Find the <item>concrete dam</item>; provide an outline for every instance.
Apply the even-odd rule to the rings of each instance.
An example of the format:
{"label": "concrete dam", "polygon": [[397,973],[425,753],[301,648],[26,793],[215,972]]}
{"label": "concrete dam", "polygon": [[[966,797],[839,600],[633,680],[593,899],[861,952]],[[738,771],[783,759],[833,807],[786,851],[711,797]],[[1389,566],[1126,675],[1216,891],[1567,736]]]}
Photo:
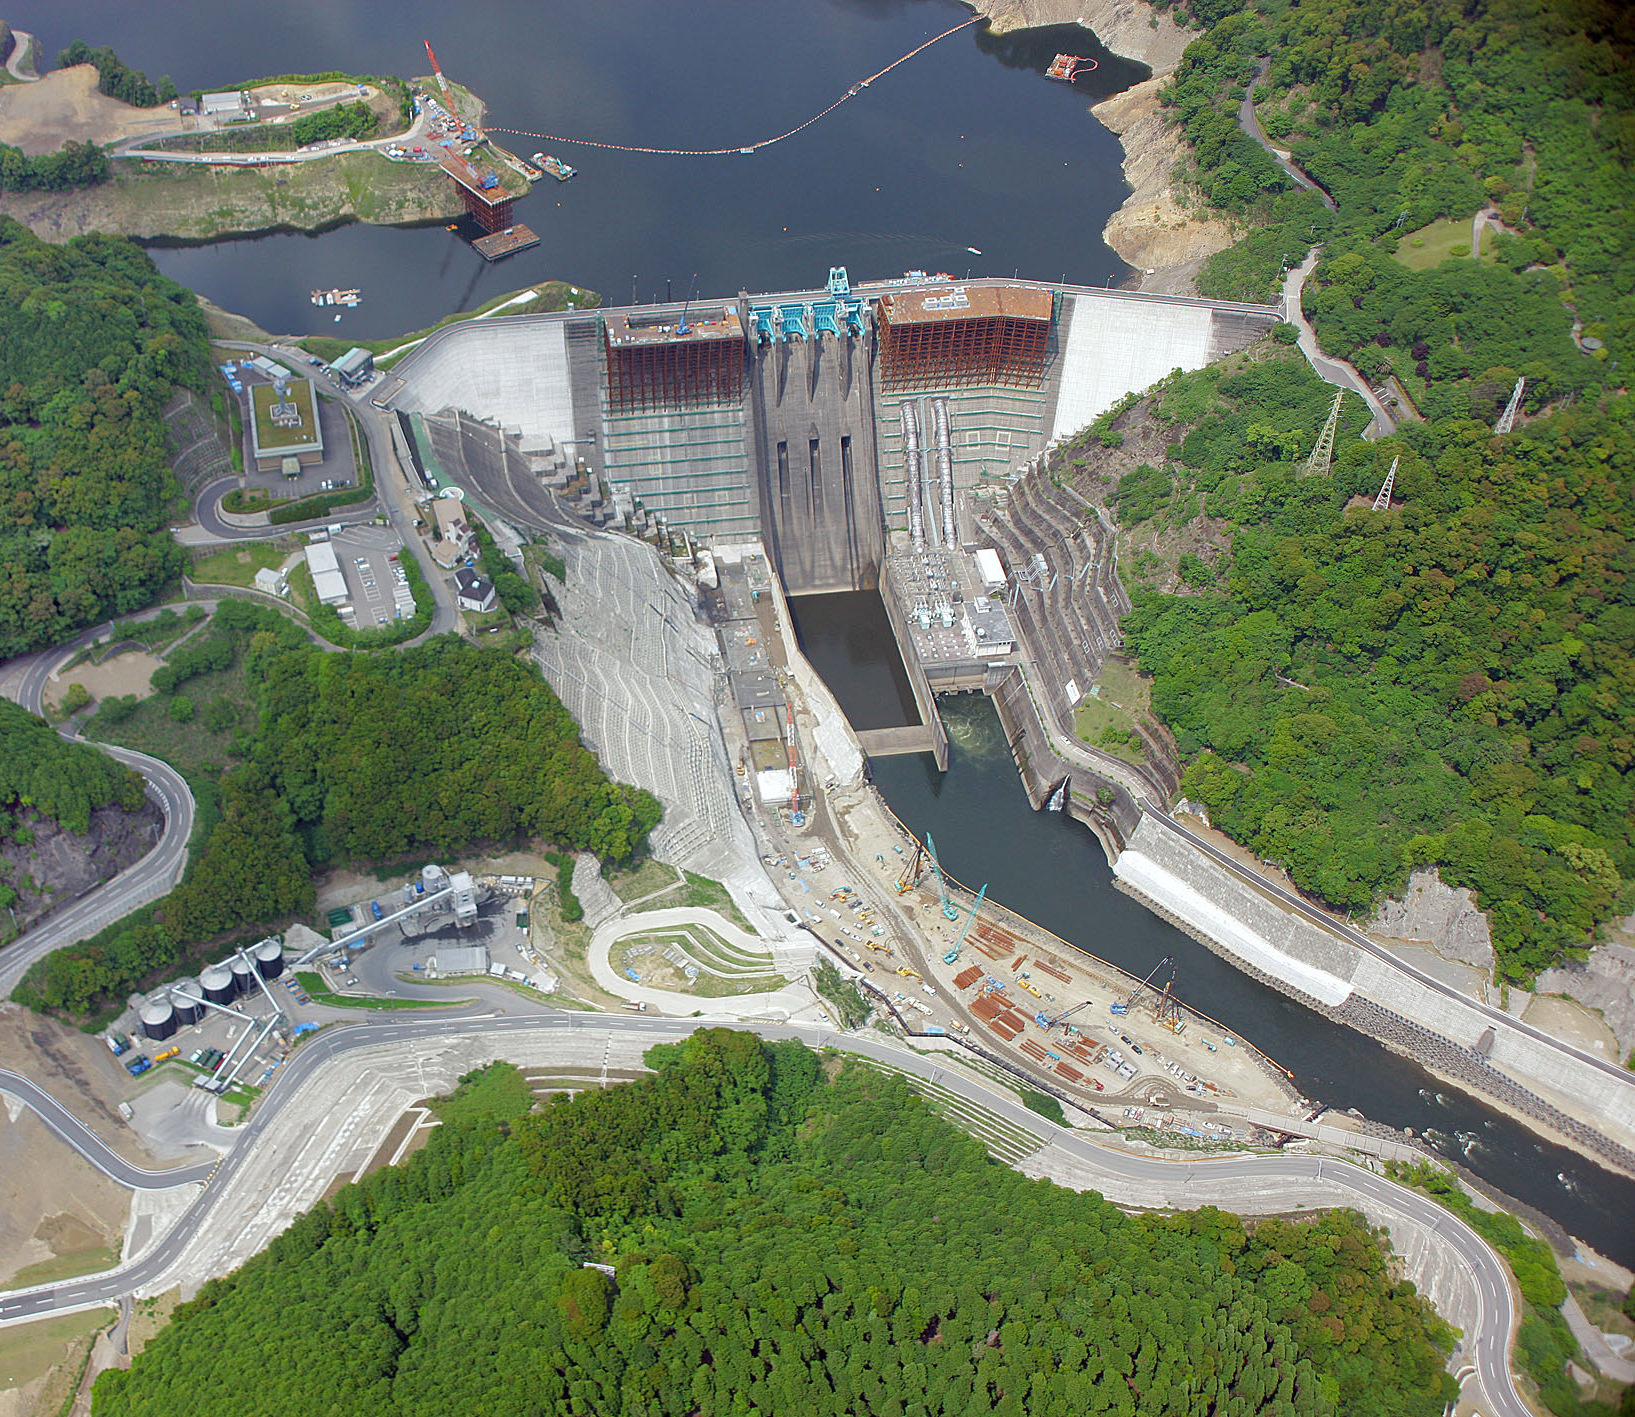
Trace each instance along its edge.
{"label": "concrete dam", "polygon": [[[545,488],[600,526],[685,534],[705,546],[761,542],[789,595],[876,588],[892,549],[958,547],[970,538],[969,508],[1002,489],[1053,441],[1077,432],[1128,393],[1247,345],[1281,317],[1275,308],[993,278],[963,282],[920,272],[854,287],[838,267],[822,289],[463,322],[436,332],[403,359],[376,395],[377,406],[404,414],[405,434],[430,461],[445,461],[474,501],[523,526],[550,525],[562,516]],[[485,453],[458,451],[473,435],[496,445]]]}

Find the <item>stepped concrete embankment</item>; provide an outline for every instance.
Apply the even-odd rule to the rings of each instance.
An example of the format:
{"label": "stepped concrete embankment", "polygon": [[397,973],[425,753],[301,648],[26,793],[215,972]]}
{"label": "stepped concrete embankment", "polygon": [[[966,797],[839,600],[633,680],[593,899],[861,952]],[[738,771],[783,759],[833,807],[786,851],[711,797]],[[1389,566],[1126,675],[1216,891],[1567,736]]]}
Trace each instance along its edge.
{"label": "stepped concrete embankment", "polygon": [[1144,816],[1113,863],[1120,886],[1248,973],[1328,1017],[1362,1031],[1468,1089],[1482,1092],[1538,1127],[1554,1132],[1625,1172],[1635,1174],[1635,1080],[1536,1033],[1519,1022],[1370,952],[1348,936],[1290,908],[1269,887],[1263,890],[1210,857],[1195,844],[1150,813]]}

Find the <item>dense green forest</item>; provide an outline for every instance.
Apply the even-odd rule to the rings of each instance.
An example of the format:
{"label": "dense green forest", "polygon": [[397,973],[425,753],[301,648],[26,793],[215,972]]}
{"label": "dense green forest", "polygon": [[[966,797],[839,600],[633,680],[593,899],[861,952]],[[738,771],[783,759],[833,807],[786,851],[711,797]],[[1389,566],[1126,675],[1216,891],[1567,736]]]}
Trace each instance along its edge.
{"label": "dense green forest", "polygon": [[[1297,479],[1326,411],[1316,379],[1276,358],[1230,374],[1218,369],[1169,381],[1151,405],[1157,425],[1185,431],[1168,456],[1125,472],[1103,494],[1123,525],[1203,529],[1222,554],[1182,557],[1180,597],[1137,590],[1128,643],[1154,678],[1153,702],[1190,760],[1184,788],[1229,833],[1288,870],[1301,888],[1359,914],[1421,864],[1476,890],[1492,926],[1500,976],[1519,982],[1592,940],[1599,925],[1634,902],[1635,555],[1629,548],[1635,412],[1617,376],[1619,355],[1635,332],[1634,30],[1627,11],[1603,2],[1310,0],[1298,5],[1191,0],[1185,8],[1208,32],[1190,46],[1164,97],[1192,145],[1198,196],[1252,227],[1199,278],[1204,293],[1264,299],[1316,241],[1325,249],[1302,302],[1323,344],[1377,382],[1394,374],[1414,405],[1393,438],[1361,444],[1361,404],[1347,400],[1332,479]],[[1238,104],[1252,81],[1262,124],[1335,201],[1299,189],[1237,125]],[[1521,427],[1500,442],[1490,431],[1518,376],[1528,379]],[[1473,260],[1469,219],[1488,205],[1505,226]],[[1373,495],[1400,454],[1395,506],[1386,514],[1346,502]],[[1420,231],[1440,221],[1448,258],[1419,260]]]}
{"label": "dense green forest", "polygon": [[93,48],[82,40],[76,40],[58,54],[57,68],[65,68],[86,64],[95,66],[99,75],[98,90],[108,96],[136,107],[154,107],[178,97],[176,86],[167,74],[156,87],[143,72],[128,67],[109,46]]}
{"label": "dense green forest", "polygon": [[[1626,880],[1635,874],[1630,824],[1635,805],[1635,555],[1629,546],[1635,410],[1627,396],[1526,424],[1501,441],[1468,419],[1419,426],[1373,445],[1342,437],[1332,478],[1296,477],[1324,411],[1324,390],[1301,365],[1279,360],[1227,375],[1218,367],[1169,381],[1151,417],[1187,428],[1161,475],[1148,467],[1123,476],[1109,494],[1121,520],[1219,518],[1232,542],[1224,561],[1196,578],[1198,591],[1169,597],[1138,588],[1125,633],[1142,669],[1154,675],[1153,701],[1191,761],[1183,787],[1230,834],[1289,871],[1299,886],[1339,906],[1364,912],[1381,891],[1400,889],[1411,866],[1436,864],[1447,881],[1473,887],[1489,917],[1502,976],[1521,981],[1589,940],[1598,924],[1629,904]],[[1400,457],[1395,507],[1383,513],[1348,499],[1372,499],[1392,458]]]}
{"label": "dense green forest", "polygon": [[[1307,0],[1299,5],[1193,0],[1185,8],[1208,32],[1190,47],[1165,96],[1195,151],[1195,185],[1202,201],[1255,224],[1254,236],[1212,259],[1199,281],[1204,294],[1261,299],[1271,296],[1281,266],[1298,264],[1314,240],[1326,247],[1304,301],[1326,351],[1354,359],[1370,378],[1394,372],[1428,416],[1468,412],[1474,382],[1528,375],[1530,409],[1601,385],[1635,334],[1635,106],[1635,30],[1628,8],[1608,0],[1430,0]],[[1411,270],[1414,232],[1439,218],[1467,222],[1486,205],[1504,222],[1490,259],[1473,260],[1468,238],[1441,264]],[[1264,59],[1270,66],[1255,94],[1262,126],[1333,199],[1337,212],[1295,185],[1236,124],[1237,106]],[[1605,344],[1586,359],[1570,337],[1575,314],[1584,334]]]}
{"label": "dense green forest", "polygon": [[52,191],[96,184],[106,179],[109,170],[106,151],[95,144],[70,141],[57,151],[33,157],[27,155],[19,148],[0,142],[0,192]]}
{"label": "dense green forest", "polygon": [[649,1052],[656,1076],[534,1108],[525,1080],[507,1064],[488,1067],[436,1105],[443,1121],[424,1150],[323,1202],[233,1275],[206,1284],[126,1371],[99,1375],[92,1410],[101,1417],[187,1417],[217,1410],[226,1390],[247,1413],[581,1413],[586,1414],[867,1413],[882,1417],[986,1413],[1249,1414],[1437,1417],[1458,1389],[1443,1367],[1451,1332],[1406,1283],[1393,1282],[1376,1235],[1349,1211],[1251,1225],[1214,1210],[1132,1220],[1102,1199],[1018,1176],[935,1115],[901,1082],[852,1063],[833,1076],[802,1046],[718,1029]]}
{"label": "dense green forest", "polygon": [[9,218],[0,218],[0,658],[60,642],[93,623],[143,607],[185,564],[166,531],[166,505],[176,492],[160,410],[178,383],[202,390],[209,364],[204,321],[192,294],[159,275],[150,258],[128,241],[93,235],[50,246]]}
{"label": "dense green forest", "polygon": [[[222,763],[213,770],[199,758],[183,765],[200,806],[195,849],[185,880],[165,899],[91,938],[48,955],[33,966],[14,996],[31,1007],[81,1017],[121,998],[144,980],[193,958],[198,946],[234,931],[256,932],[313,914],[312,872],[327,867],[453,858],[474,846],[540,839],[621,862],[642,846],[661,809],[646,791],[610,782],[579,738],[574,720],[534,668],[505,653],[446,636],[400,653],[333,654],[314,648],[301,628],[269,608],[234,599],[221,604],[208,631],[178,650],[154,675],[150,719],[173,720]],[[163,744],[123,734],[140,705],[132,698],[103,703],[88,733],[157,751]],[[229,671],[237,677],[247,712],[219,695],[197,712],[198,685],[218,685]]]}

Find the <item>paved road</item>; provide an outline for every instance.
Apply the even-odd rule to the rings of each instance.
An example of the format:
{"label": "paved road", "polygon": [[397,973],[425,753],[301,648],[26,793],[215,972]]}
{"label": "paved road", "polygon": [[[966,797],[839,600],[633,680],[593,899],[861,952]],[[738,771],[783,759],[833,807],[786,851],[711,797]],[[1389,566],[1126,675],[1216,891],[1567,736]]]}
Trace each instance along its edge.
{"label": "paved road", "polygon": [[[187,845],[193,829],[195,803],[184,777],[167,763],[134,750],[98,743],[92,745],[140,773],[146,780],[148,796],[160,807],[164,817],[161,839],[144,857],[72,905],[53,913],[0,952],[0,999],[8,996],[30,964],[51,951],[89,935],[168,892],[179,879],[186,863]],[[45,688],[54,668],[103,632],[101,628],[86,632],[66,646],[32,656],[14,690],[17,701],[32,712],[41,713]]]}
{"label": "paved road", "polygon": [[1249,84],[1239,109],[1238,122],[1242,131],[1264,149],[1284,173],[1300,187],[1317,193],[1330,212],[1338,209],[1329,194],[1289,159],[1286,155],[1271,144],[1260,125],[1254,106],[1254,89],[1269,72],[1270,58],[1262,59],[1256,76]]}
{"label": "paved road", "polygon": [[1302,264],[1287,273],[1283,290],[1284,318],[1300,330],[1299,347],[1313,369],[1325,382],[1357,393],[1367,404],[1373,415],[1372,432],[1376,438],[1392,435],[1396,429],[1395,419],[1369,385],[1351,364],[1322,355],[1314,330],[1304,316],[1301,301],[1304,284],[1318,262],[1322,248],[1314,245]]}
{"label": "paved road", "polygon": [[1242,864],[1150,803],[1143,804],[1148,814],[1209,857],[1257,889],[1277,895],[1281,903],[1316,924],[1344,938],[1346,942],[1451,1001],[1478,1011],[1495,1024],[1509,1027],[1580,1062],[1591,1064],[1602,1073],[1624,1085],[1635,1085],[1635,1077],[1618,1064],[1577,1047],[1528,1024],[1510,1014],[1479,1001],[1412,965],[1355,929],[1246,868]]}
{"label": "paved road", "polygon": [[[993,1113],[1068,1156],[1128,1183],[1151,1186],[1155,1194],[1182,1188],[1189,1204],[1237,1208],[1257,1183],[1278,1182],[1331,1189],[1399,1211],[1442,1237],[1470,1270],[1479,1304],[1479,1318],[1470,1352],[1492,1413],[1505,1417],[1532,1417],[1513,1385],[1506,1356],[1516,1310],[1502,1261],[1470,1228],[1428,1199],[1344,1161],[1303,1156],[1241,1157],[1180,1163],[1127,1154],[1053,1125],[933,1056],[922,1056],[870,1038],[839,1037],[824,1029],[745,1025],[769,1039],[796,1038],[815,1046],[836,1045],[928,1080]],[[656,1041],[687,1035],[697,1026],[689,1021],[564,1013],[536,1018],[400,1020],[351,1026],[325,1033],[296,1053],[199,1196],[151,1251],[133,1263],[103,1274],[0,1296],[0,1323],[117,1301],[133,1291],[156,1289],[188,1243],[201,1228],[264,1132],[269,1131],[314,1071],[329,1059],[379,1045],[427,1037],[481,1036],[493,1040],[540,1030],[583,1033],[587,1061],[603,1059],[607,1034],[650,1036]]]}
{"label": "paved road", "polygon": [[14,28],[12,32],[14,40],[13,50],[7,61],[6,68],[14,79],[24,82],[34,82],[40,77],[38,73],[22,71],[19,67],[34,41],[34,37],[30,34]]}
{"label": "paved road", "polygon": [[208,1162],[170,1169],[153,1170],[137,1167],[118,1154],[50,1094],[24,1075],[0,1067],[0,1090],[17,1098],[39,1115],[47,1127],[105,1176],[132,1190],[156,1190],[205,1180],[216,1163]]}

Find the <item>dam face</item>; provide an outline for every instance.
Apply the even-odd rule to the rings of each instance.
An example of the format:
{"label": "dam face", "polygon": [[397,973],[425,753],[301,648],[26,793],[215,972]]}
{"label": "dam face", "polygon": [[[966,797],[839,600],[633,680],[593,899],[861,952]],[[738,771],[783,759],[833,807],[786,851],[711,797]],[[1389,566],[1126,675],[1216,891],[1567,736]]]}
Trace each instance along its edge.
{"label": "dam face", "polygon": [[[762,542],[789,595],[875,588],[893,546],[955,549],[970,537],[975,523],[955,511],[1005,489],[1051,442],[1076,433],[1125,396],[1250,343],[1282,316],[1278,308],[1001,280],[956,281],[922,273],[853,288],[839,267],[823,289],[697,302],[467,321],[438,330],[402,361],[373,402],[402,414],[406,438],[439,426],[444,452],[414,462],[448,467],[474,502],[526,527],[557,522],[561,500],[600,526],[684,534],[708,545]],[[473,420],[486,423],[508,453],[450,457],[448,426],[469,429]]]}

